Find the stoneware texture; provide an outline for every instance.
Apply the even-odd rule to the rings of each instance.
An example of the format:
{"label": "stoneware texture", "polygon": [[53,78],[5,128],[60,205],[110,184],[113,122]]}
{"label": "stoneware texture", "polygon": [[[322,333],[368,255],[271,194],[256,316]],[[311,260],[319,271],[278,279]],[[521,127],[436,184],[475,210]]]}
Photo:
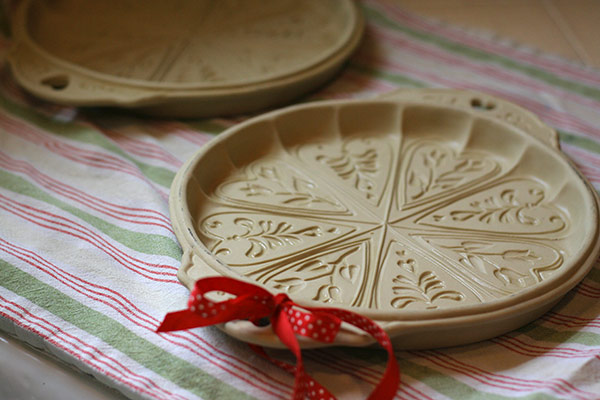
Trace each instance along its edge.
{"label": "stoneware texture", "polygon": [[[179,274],[180,280],[189,288],[197,278],[223,274],[256,282],[273,292],[284,292],[303,305],[346,307],[380,322],[398,348],[428,348],[463,344],[489,338],[517,328],[543,314],[584,277],[597,257],[598,208],[595,193],[587,181],[559,150],[556,133],[530,113],[510,103],[483,94],[443,90],[401,91],[373,101],[335,101],[298,105],[253,118],[226,131],[191,158],[179,172],[171,189],[170,208],[175,232],[185,252]],[[281,346],[269,327],[256,327],[245,320],[224,324],[224,331],[242,340],[274,347]],[[345,325],[335,344],[358,346],[372,344],[369,337]],[[304,348],[324,345],[302,338]]]}
{"label": "stoneware texture", "polygon": [[158,115],[197,117],[235,114],[252,111],[289,101],[319,86],[333,76],[359,43],[363,30],[363,19],[352,0],[254,0],[248,1],[226,0],[219,1],[197,0],[126,2],[119,1],[83,2],[75,0],[57,0],[51,2],[23,1],[16,14],[13,26],[14,44],[8,57],[14,74],[20,84],[37,96],[63,104],[82,106],[120,106]]}

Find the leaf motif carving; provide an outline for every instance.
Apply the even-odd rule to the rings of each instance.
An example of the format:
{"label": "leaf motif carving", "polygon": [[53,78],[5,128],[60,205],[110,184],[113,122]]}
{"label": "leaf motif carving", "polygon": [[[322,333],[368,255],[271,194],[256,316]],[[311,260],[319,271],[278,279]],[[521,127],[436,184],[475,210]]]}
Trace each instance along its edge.
{"label": "leaf motif carving", "polygon": [[350,282],[354,282],[356,274],[357,274],[359,268],[357,265],[351,264],[349,265],[343,265],[340,267],[338,271],[340,276],[344,279]]}
{"label": "leaf motif carving", "polygon": [[454,291],[449,290],[451,291],[440,291],[434,294],[431,298],[431,302],[435,302],[438,299],[444,299],[456,301],[461,301],[465,298],[464,297],[461,293]]}
{"label": "leaf motif carving", "polygon": [[403,250],[399,251],[397,251],[396,254],[399,258],[397,262],[397,265],[412,274],[415,272],[415,265],[416,263],[414,259],[410,258],[404,258],[405,254],[407,253]]}
{"label": "leaf motif carving", "polygon": [[477,229],[507,234],[511,233],[544,234],[564,230],[567,226],[566,216],[546,198],[546,193],[540,184],[530,179],[516,179],[502,182],[484,190],[458,200],[454,204],[447,205],[425,215],[417,221],[421,224],[446,228],[459,229],[463,228],[468,230]]}
{"label": "leaf motif carving", "polygon": [[344,206],[331,197],[327,191],[322,190],[308,177],[301,172],[284,163],[270,161],[256,164],[251,164],[230,177],[218,186],[216,193],[220,197],[236,201],[247,202],[261,206],[271,203],[277,206],[322,211],[347,212]]}
{"label": "leaf motif carving", "polygon": [[[442,300],[461,301],[465,299],[464,295],[458,291],[447,289],[443,281],[437,276],[435,272],[429,270],[419,273],[415,268],[415,262],[411,259],[407,259],[412,262],[407,264],[407,260],[398,260],[397,265],[403,269],[403,273],[397,275],[392,281],[393,282],[392,291],[397,296],[393,298],[390,303],[393,307],[399,309],[407,307],[410,303],[421,303],[425,305],[427,309],[433,309],[438,308],[437,301]],[[404,256],[406,252],[402,251],[395,254]],[[410,268],[406,268],[405,265],[410,265]]]}
{"label": "leaf motif carving", "polygon": [[240,240],[248,240],[249,246],[245,253],[246,256],[254,258],[263,256],[266,251],[274,249],[278,247],[297,244],[302,241],[302,236],[311,237],[320,236],[322,232],[321,228],[317,226],[312,226],[294,230],[292,224],[285,222],[276,223],[270,220],[259,220],[255,230],[255,222],[246,218],[237,218],[234,222],[235,224],[246,228],[246,232],[242,234],[237,234],[229,237],[226,239],[235,241]]}
{"label": "leaf motif carving", "polygon": [[425,142],[416,147],[410,156],[407,168],[405,172],[404,203],[408,204],[421,201],[426,198],[457,189],[463,186],[469,185],[482,179],[491,174],[495,173],[497,166],[493,161],[484,158],[481,154],[471,153],[457,154],[449,148],[441,146],[432,142]]}
{"label": "leaf motif carving", "polygon": [[539,219],[526,214],[527,209],[536,207],[541,203],[544,198],[544,193],[539,191],[535,191],[537,199],[532,202],[522,201],[515,195],[515,190],[508,189],[495,196],[491,196],[479,201],[471,202],[469,210],[457,210],[449,212],[452,219],[456,221],[466,221],[472,218],[477,218],[480,222],[484,222],[488,224],[497,223],[505,224],[520,223],[526,225],[535,225],[539,224]]}
{"label": "leaf motif carving", "polygon": [[541,260],[542,258],[534,253],[531,249],[519,249],[517,250],[507,250],[501,254],[502,258],[509,261],[514,260],[526,261],[533,265],[537,261]]}
{"label": "leaf motif carving", "polygon": [[278,279],[274,280],[273,288],[280,290],[283,290],[290,294],[298,292],[306,286],[306,282],[300,278],[294,277],[292,278]]}
{"label": "leaf motif carving", "polygon": [[288,282],[292,282],[297,285],[303,281],[302,291],[304,295],[316,301],[327,303],[348,301],[348,298],[352,299],[361,277],[362,270],[358,262],[364,258],[364,245],[358,244],[349,247],[345,247],[303,260],[279,267],[279,271],[265,274],[262,282],[275,288],[284,289],[280,285]]}
{"label": "leaf motif carving", "polygon": [[394,298],[391,302],[392,307],[397,308],[395,309],[400,309],[404,308],[410,304],[410,303],[422,301],[423,300],[419,297],[415,296],[408,296],[404,295],[406,296],[399,296]]}
{"label": "leaf motif carving", "polygon": [[364,193],[367,199],[372,199],[376,194],[376,184],[372,176],[378,173],[380,169],[378,162],[378,156],[377,151],[373,148],[368,148],[360,153],[352,152],[345,145],[338,155],[330,155],[322,154],[317,156],[316,160],[321,162],[327,165],[341,178],[352,182],[355,188]]}
{"label": "leaf motif carving", "polygon": [[501,281],[506,285],[513,285],[517,284],[523,287],[527,286],[526,280],[524,279],[528,276],[525,274],[519,273],[512,269],[508,268],[501,268],[494,269],[493,273],[497,280]]}
{"label": "leaf motif carving", "polygon": [[311,300],[319,301],[325,303],[331,303],[335,302],[339,303],[341,299],[341,289],[334,285],[329,284],[327,285],[323,285],[318,288],[316,295]]}
{"label": "leaf motif carving", "polygon": [[254,183],[247,183],[246,185],[241,187],[240,190],[243,194],[244,192],[247,197],[258,196],[265,196],[269,195],[273,193],[273,190],[269,189],[268,187],[264,186]]}
{"label": "leaf motif carving", "polygon": [[240,256],[250,259],[257,259],[268,256],[276,250],[284,248],[290,248],[294,247],[300,250],[314,243],[318,243],[319,239],[330,240],[348,232],[348,227],[329,225],[322,225],[317,222],[295,219],[270,219],[269,215],[246,213],[225,213],[211,216],[204,220],[202,226],[202,233],[215,241],[211,249],[215,254],[224,257],[229,257],[223,261],[240,264],[244,262]]}
{"label": "leaf motif carving", "polygon": [[546,245],[529,243],[523,243],[506,239],[494,241],[474,240],[459,240],[450,237],[436,239],[432,238],[427,241],[442,249],[446,249],[451,251],[455,254],[460,265],[464,266],[466,271],[470,271],[477,274],[478,278],[503,290],[510,292],[530,286],[535,282],[542,280],[541,272],[555,269],[562,264],[562,255],[554,249]]}
{"label": "leaf motif carving", "polygon": [[309,273],[315,274],[313,273],[321,274],[323,273],[330,274],[333,267],[330,263],[325,263],[319,259],[314,259],[316,260],[311,260],[301,265],[297,270],[298,272]]}

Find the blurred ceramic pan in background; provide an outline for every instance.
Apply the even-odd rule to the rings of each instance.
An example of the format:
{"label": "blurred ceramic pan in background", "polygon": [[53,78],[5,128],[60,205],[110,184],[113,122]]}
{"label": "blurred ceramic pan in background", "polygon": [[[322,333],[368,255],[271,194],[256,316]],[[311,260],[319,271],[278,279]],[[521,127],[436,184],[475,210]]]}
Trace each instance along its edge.
{"label": "blurred ceramic pan in background", "polygon": [[352,0],[253,0],[103,1],[54,0],[50,1],[23,1],[16,13],[13,24],[14,42],[8,57],[16,80],[30,92],[39,97],[62,104],[78,106],[118,106],[156,115],[179,117],[199,117],[237,114],[254,111],[289,101],[320,86],[333,76],[358,45],[363,31],[363,18]]}
{"label": "blurred ceramic pan in background", "polygon": [[[397,348],[431,348],[476,342],[513,330],[541,316],[582,279],[598,256],[598,208],[594,189],[559,150],[556,133],[530,113],[510,103],[483,94],[445,90],[402,91],[379,100],[321,102],[294,106],[259,116],[232,127],[203,148],[184,165],[175,178],[170,197],[171,219],[184,254],[178,277],[188,287],[204,276],[226,275],[258,283],[273,292],[285,292],[296,302],[303,305],[345,307],[377,321],[389,334]],[[221,328],[238,339],[274,347],[281,346],[269,327],[257,327],[247,321],[232,321]],[[372,339],[346,325],[334,344],[358,346],[372,344]],[[302,347],[314,347],[326,344],[301,337]]]}

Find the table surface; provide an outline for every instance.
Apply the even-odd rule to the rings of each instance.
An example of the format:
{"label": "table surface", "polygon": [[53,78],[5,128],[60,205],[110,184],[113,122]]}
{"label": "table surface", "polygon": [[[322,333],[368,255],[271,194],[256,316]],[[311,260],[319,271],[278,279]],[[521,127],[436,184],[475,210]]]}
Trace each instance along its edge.
{"label": "table surface", "polygon": [[0,398],[7,399],[50,400],[54,399],[73,400],[79,399],[98,400],[112,399],[117,400],[126,398],[118,392],[102,384],[92,377],[76,370],[51,356],[21,342],[4,333],[0,332],[0,360],[4,360],[0,364]]}

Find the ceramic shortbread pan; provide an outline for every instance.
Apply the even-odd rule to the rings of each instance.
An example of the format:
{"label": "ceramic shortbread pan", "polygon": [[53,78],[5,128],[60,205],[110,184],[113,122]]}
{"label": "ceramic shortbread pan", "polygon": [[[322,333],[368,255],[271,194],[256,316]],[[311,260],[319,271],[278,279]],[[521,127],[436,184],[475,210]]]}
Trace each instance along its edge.
{"label": "ceramic shortbread pan", "polygon": [[287,102],[323,84],[335,74],[357,46],[362,35],[364,22],[358,8],[352,0],[218,0],[145,1],[141,2],[60,0],[50,1],[24,0],[19,6],[13,22],[13,44],[8,58],[17,81],[30,92],[44,99],[63,104],[79,106],[118,106],[156,115],[186,117],[201,117],[245,113]]}
{"label": "ceramic shortbread pan", "polygon": [[[273,292],[284,292],[301,305],[345,307],[377,321],[389,334],[397,348],[429,348],[464,344],[486,339],[520,327],[547,311],[585,276],[598,256],[598,208],[594,189],[559,149],[556,133],[530,113],[510,103],[484,94],[446,90],[402,91],[371,101],[332,101],[298,105],[262,115],[232,127],[193,156],[178,173],[171,190],[170,209],[175,232],[185,252],[178,277],[188,288],[200,277],[223,275],[258,283]],[[233,321],[220,327],[230,335],[246,341],[274,347],[281,346],[269,327],[257,327],[247,321]],[[371,339],[348,326],[337,336],[336,345],[362,346],[371,344]],[[302,338],[302,347],[317,347],[325,344]]]}

